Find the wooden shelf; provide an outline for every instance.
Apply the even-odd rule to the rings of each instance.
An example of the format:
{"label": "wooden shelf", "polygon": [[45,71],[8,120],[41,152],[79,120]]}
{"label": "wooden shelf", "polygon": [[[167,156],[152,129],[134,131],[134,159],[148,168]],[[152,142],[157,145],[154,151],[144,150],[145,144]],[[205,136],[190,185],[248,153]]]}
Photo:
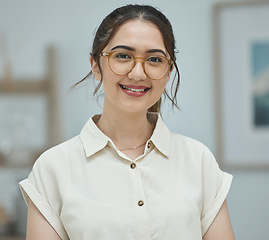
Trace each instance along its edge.
{"label": "wooden shelf", "polygon": [[25,237],[17,236],[0,236],[0,240],[25,240]]}
{"label": "wooden shelf", "polygon": [[[47,149],[61,142],[61,128],[59,112],[58,90],[57,71],[56,51],[53,47],[49,47],[46,53],[46,72],[43,76],[34,78],[32,77],[21,77],[18,79],[12,79],[11,74],[5,74],[6,77],[0,77],[0,96],[22,96],[29,97],[33,95],[42,96],[46,98],[48,109],[46,114],[47,118],[47,123],[48,135],[47,144],[43,149]],[[6,162],[0,157],[0,163]],[[4,166],[0,164],[0,167]]]}
{"label": "wooden shelf", "polygon": [[15,82],[12,82],[9,87],[6,87],[2,80],[0,78],[0,94],[5,94],[3,95],[12,94],[28,94],[26,95],[33,94],[38,94],[47,93],[49,88],[48,81],[45,79],[39,80],[27,78],[23,79],[23,78]]}

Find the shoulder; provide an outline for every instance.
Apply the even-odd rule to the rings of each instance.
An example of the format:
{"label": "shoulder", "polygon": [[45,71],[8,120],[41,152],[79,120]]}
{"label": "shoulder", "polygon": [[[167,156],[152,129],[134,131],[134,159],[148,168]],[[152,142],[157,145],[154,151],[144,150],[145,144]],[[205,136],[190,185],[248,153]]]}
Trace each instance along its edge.
{"label": "shoulder", "polygon": [[186,136],[176,133],[171,133],[171,140],[172,144],[174,141],[174,147],[180,149],[184,148],[186,150],[196,152],[210,152],[209,148],[203,143],[198,140],[194,139],[190,137]]}
{"label": "shoulder", "polygon": [[33,168],[40,167],[53,168],[57,167],[57,166],[62,168],[72,159],[74,159],[74,156],[78,156],[82,153],[84,152],[79,135],[75,137],[70,139],[43,152],[40,156],[36,161]]}
{"label": "shoulder", "polygon": [[170,148],[170,156],[176,159],[180,159],[181,162],[183,162],[189,166],[200,168],[200,169],[210,165],[216,166],[217,162],[213,154],[209,148],[203,143],[193,138],[182,135],[181,134],[171,133]]}
{"label": "shoulder", "polygon": [[45,151],[40,157],[45,158],[52,158],[61,156],[66,156],[75,152],[81,150],[82,146],[79,136],[76,136],[66,141],[51,148]]}

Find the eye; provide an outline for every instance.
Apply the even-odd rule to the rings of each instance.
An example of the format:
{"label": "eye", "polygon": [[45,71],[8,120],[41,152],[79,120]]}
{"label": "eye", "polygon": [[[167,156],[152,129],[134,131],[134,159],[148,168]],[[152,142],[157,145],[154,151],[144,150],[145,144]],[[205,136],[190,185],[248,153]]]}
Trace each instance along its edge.
{"label": "eye", "polygon": [[132,56],[130,54],[123,52],[116,52],[113,54],[113,58],[123,60],[127,60],[132,59]]}
{"label": "eye", "polygon": [[162,63],[163,61],[164,60],[160,57],[156,56],[149,56],[151,57],[147,58],[147,62],[148,61],[152,63]]}

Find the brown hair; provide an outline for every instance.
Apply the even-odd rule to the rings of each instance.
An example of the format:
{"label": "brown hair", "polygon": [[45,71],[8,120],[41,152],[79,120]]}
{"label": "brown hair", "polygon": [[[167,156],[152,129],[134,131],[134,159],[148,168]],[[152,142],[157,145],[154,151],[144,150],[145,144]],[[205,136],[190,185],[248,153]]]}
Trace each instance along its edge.
{"label": "brown hair", "polygon": [[[172,106],[178,108],[176,95],[178,91],[180,80],[180,76],[178,68],[176,62],[176,56],[175,41],[173,31],[171,24],[164,14],[155,8],[151,6],[147,5],[132,5],[130,4],[125,6],[118,8],[111,12],[102,22],[96,32],[92,47],[91,55],[98,65],[102,76],[102,72],[100,66],[100,55],[102,51],[110,41],[121,25],[123,25],[126,21],[135,19],[139,19],[150,22],[157,26],[160,31],[162,35],[165,46],[170,56],[173,61],[173,65],[171,69],[175,68],[176,72],[172,81],[171,86],[171,97],[165,89],[164,96],[169,98],[168,99],[172,102]],[[161,97],[153,106],[148,109],[149,112],[160,112],[161,102]],[[92,71],[83,78],[72,87],[76,86],[92,75]],[[101,86],[102,82],[100,81],[95,90],[94,93],[95,94]]]}

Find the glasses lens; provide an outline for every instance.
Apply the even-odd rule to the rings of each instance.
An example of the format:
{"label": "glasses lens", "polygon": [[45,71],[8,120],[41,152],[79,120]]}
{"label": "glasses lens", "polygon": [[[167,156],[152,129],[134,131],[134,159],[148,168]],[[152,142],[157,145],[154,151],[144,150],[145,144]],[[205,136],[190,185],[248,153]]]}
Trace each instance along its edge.
{"label": "glasses lens", "polygon": [[[134,57],[130,54],[126,52],[114,52],[110,55],[109,60],[109,62],[111,70],[115,73],[121,75],[127,74],[130,70],[131,71],[135,63],[135,61]],[[159,79],[163,77],[168,71],[169,67],[169,64],[167,59],[161,56],[150,56],[145,60],[144,65],[145,72],[147,76],[153,79]]]}
{"label": "glasses lens", "polygon": [[116,52],[112,53],[109,60],[110,62],[110,66],[112,70],[114,73],[122,75],[127,73],[132,69],[134,62],[134,60],[132,55],[125,52]]}
{"label": "glasses lens", "polygon": [[150,56],[145,62],[145,71],[148,76],[149,77],[153,79],[157,79],[161,78],[167,73],[169,66],[167,59],[160,56]]}

